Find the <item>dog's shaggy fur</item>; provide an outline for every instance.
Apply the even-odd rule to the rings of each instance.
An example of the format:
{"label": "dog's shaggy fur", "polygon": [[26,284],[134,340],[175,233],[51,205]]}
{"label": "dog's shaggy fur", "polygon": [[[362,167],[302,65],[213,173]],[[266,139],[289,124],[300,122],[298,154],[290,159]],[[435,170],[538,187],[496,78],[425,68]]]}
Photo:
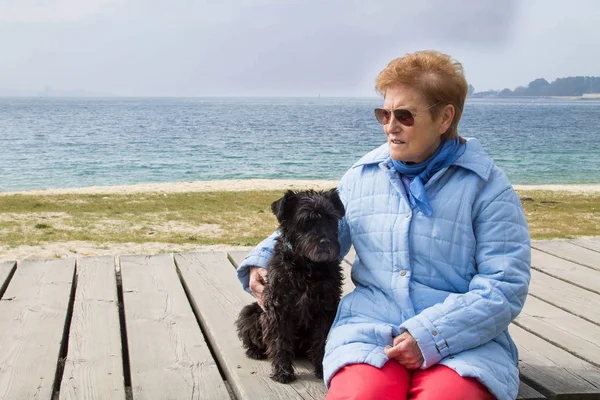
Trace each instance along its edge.
{"label": "dog's shaggy fur", "polygon": [[334,319],[342,291],[342,273],[339,260],[340,250],[338,239],[338,222],[344,215],[344,208],[336,190],[326,191],[307,191],[297,192],[287,191],[283,197],[273,203],[271,207],[280,224],[279,229],[280,235],[277,239],[273,255],[267,265],[268,273],[263,294],[264,312],[256,302],[243,308],[236,323],[238,335],[242,341],[248,357],[259,359],[270,358],[273,367],[272,379],[283,384],[295,380],[293,361],[296,356],[306,355],[313,365],[315,376],[322,378],[323,370],[322,363],[327,335]]}

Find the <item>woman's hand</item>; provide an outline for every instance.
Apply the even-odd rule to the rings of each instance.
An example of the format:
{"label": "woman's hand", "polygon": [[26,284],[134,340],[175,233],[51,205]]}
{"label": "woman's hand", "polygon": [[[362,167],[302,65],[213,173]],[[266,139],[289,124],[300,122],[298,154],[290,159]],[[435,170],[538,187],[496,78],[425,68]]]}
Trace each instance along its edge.
{"label": "woman's hand", "polygon": [[420,349],[414,337],[407,330],[400,335],[395,337],[393,341],[393,347],[389,346],[384,349],[385,354],[391,359],[395,359],[403,366],[407,369],[419,369],[424,360]]}
{"label": "woman's hand", "polygon": [[263,302],[262,294],[264,290],[264,285],[267,280],[267,269],[255,266],[250,267],[249,281],[249,287],[256,300],[260,307],[264,309]]}

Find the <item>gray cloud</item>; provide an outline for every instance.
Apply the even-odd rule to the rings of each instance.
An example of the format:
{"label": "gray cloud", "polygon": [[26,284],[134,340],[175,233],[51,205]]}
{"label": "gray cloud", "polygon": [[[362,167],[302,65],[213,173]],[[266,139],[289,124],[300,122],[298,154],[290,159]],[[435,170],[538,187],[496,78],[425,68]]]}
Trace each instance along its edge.
{"label": "gray cloud", "polygon": [[[374,95],[373,84],[377,72],[392,58],[423,48],[434,48],[448,52],[464,63],[470,80],[482,89],[502,85],[506,82],[525,83],[527,68],[512,72],[510,60],[525,55],[533,73],[543,74],[542,57],[524,54],[535,47],[549,46],[543,39],[550,29],[548,21],[556,21],[568,14],[548,3],[531,0],[526,7],[514,0],[446,1],[403,2],[396,0],[363,1],[269,0],[225,0],[218,2],[203,0],[93,0],[82,2],[71,0],[53,0],[38,6],[31,0],[9,9],[0,5],[0,46],[4,59],[0,66],[0,91],[35,93],[47,86],[62,90],[78,90],[140,96],[276,95]],[[579,29],[585,29],[597,35],[599,28],[583,24]],[[597,11],[599,7],[590,2],[585,6]],[[567,71],[562,62],[556,71]]]}
{"label": "gray cloud", "polygon": [[63,21],[78,20],[85,17],[96,14],[108,4],[113,3],[118,0],[88,0],[84,1],[72,0],[51,0],[42,2],[34,0],[21,0],[17,1],[5,0],[0,3],[0,22],[26,22]]}

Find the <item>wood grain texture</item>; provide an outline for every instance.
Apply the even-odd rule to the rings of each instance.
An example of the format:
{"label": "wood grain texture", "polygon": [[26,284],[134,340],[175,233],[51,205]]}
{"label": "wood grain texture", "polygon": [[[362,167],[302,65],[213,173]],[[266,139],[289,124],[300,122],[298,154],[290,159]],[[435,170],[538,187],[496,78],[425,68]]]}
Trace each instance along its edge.
{"label": "wood grain texture", "polygon": [[75,265],[75,259],[54,259],[56,260],[23,261],[18,263],[17,269],[0,303],[0,399],[51,399],[57,367],[73,281]]}
{"label": "wood grain texture", "polygon": [[554,256],[534,249],[532,249],[531,254],[532,258],[531,263],[531,268],[547,274],[556,278],[584,288],[595,293],[600,294],[600,272],[595,270]]}
{"label": "wood grain texture", "polygon": [[128,340],[132,390],[134,399],[229,399],[229,395],[194,315],[178,276],[171,256],[166,254],[152,256],[121,256],[120,261],[122,279],[124,308]]}
{"label": "wood grain texture", "polygon": [[69,336],[68,352],[60,390],[60,400],[77,400],[81,399],[98,400],[125,399],[122,352],[115,268],[115,258],[111,256],[82,258],[77,261],[77,287]]}
{"label": "wood grain texture", "polygon": [[562,240],[553,240],[551,241],[532,241],[531,247],[548,253],[560,258],[582,265],[586,266],[600,272],[600,253]]}
{"label": "wood grain texture", "polygon": [[355,289],[355,285],[352,281],[351,273],[352,269],[352,265],[355,259],[356,255],[355,251],[353,247],[351,247],[349,253],[345,256],[342,264],[344,280],[343,289],[343,296],[351,292]]}
{"label": "wood grain texture", "polygon": [[230,262],[232,262],[234,268],[238,268],[244,260],[247,255],[248,255],[249,251],[243,251],[238,250],[234,251],[229,251],[227,252]]}
{"label": "wood grain texture", "polygon": [[[343,272],[344,281],[343,286],[343,295],[350,293],[355,287],[351,279],[351,271],[352,261],[348,261],[350,256],[353,261],[355,253],[353,247],[348,254],[344,259],[341,264]],[[227,253],[230,260],[236,269],[242,263],[248,252],[244,251],[231,251]]]}
{"label": "wood grain texture", "polygon": [[0,261],[0,298],[1,298],[8,285],[8,279],[16,267],[16,261]]}
{"label": "wood grain texture", "polygon": [[531,281],[529,287],[529,295],[534,296],[544,301],[598,325],[600,325],[600,295],[560,280],[543,273],[535,270],[531,270]]}
{"label": "wood grain texture", "polygon": [[175,260],[188,288],[193,306],[199,316],[205,332],[219,360],[221,366],[235,394],[237,399],[323,399],[325,395],[325,388],[322,381],[314,377],[304,362],[295,365],[298,379],[290,384],[280,384],[270,379],[271,366],[268,360],[259,361],[247,358],[241,343],[237,336],[234,323],[242,307],[253,302],[252,296],[244,292],[238,280],[233,266],[224,252],[203,252],[201,253],[184,253],[175,255]]}
{"label": "wood grain texture", "polygon": [[523,309],[514,324],[526,330],[532,332],[558,347],[600,368],[600,327],[534,297],[529,296]]}
{"label": "wood grain texture", "polygon": [[517,397],[518,400],[539,400],[546,399],[546,397],[532,388],[528,385],[522,382],[520,382],[519,389]]}
{"label": "wood grain texture", "polygon": [[355,261],[356,256],[356,252],[354,248],[355,247],[351,247],[348,253],[344,258],[344,262],[345,261],[351,266],[352,266],[354,261]]}
{"label": "wood grain texture", "polygon": [[508,330],[516,343],[519,351],[519,368],[522,378],[535,383],[536,389],[548,396],[557,398],[598,399],[600,395],[600,370],[587,362],[512,324]]}
{"label": "wood grain texture", "polygon": [[600,252],[600,237],[596,237],[594,238],[585,238],[573,240],[570,240],[569,242],[576,245],[598,252]]}

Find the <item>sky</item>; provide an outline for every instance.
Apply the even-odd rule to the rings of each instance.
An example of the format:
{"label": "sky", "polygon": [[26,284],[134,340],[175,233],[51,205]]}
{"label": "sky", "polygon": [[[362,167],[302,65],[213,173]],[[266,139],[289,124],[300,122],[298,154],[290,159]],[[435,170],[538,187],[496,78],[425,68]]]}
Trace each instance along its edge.
{"label": "sky", "polygon": [[584,75],[600,77],[600,0],[422,0],[418,1],[388,0],[52,0],[0,0],[0,95],[76,94],[81,95],[148,96],[377,96],[374,87],[376,75],[392,59],[417,50],[433,49],[448,53],[463,64],[468,82],[478,91],[517,87],[540,77],[551,81],[559,77]]}

